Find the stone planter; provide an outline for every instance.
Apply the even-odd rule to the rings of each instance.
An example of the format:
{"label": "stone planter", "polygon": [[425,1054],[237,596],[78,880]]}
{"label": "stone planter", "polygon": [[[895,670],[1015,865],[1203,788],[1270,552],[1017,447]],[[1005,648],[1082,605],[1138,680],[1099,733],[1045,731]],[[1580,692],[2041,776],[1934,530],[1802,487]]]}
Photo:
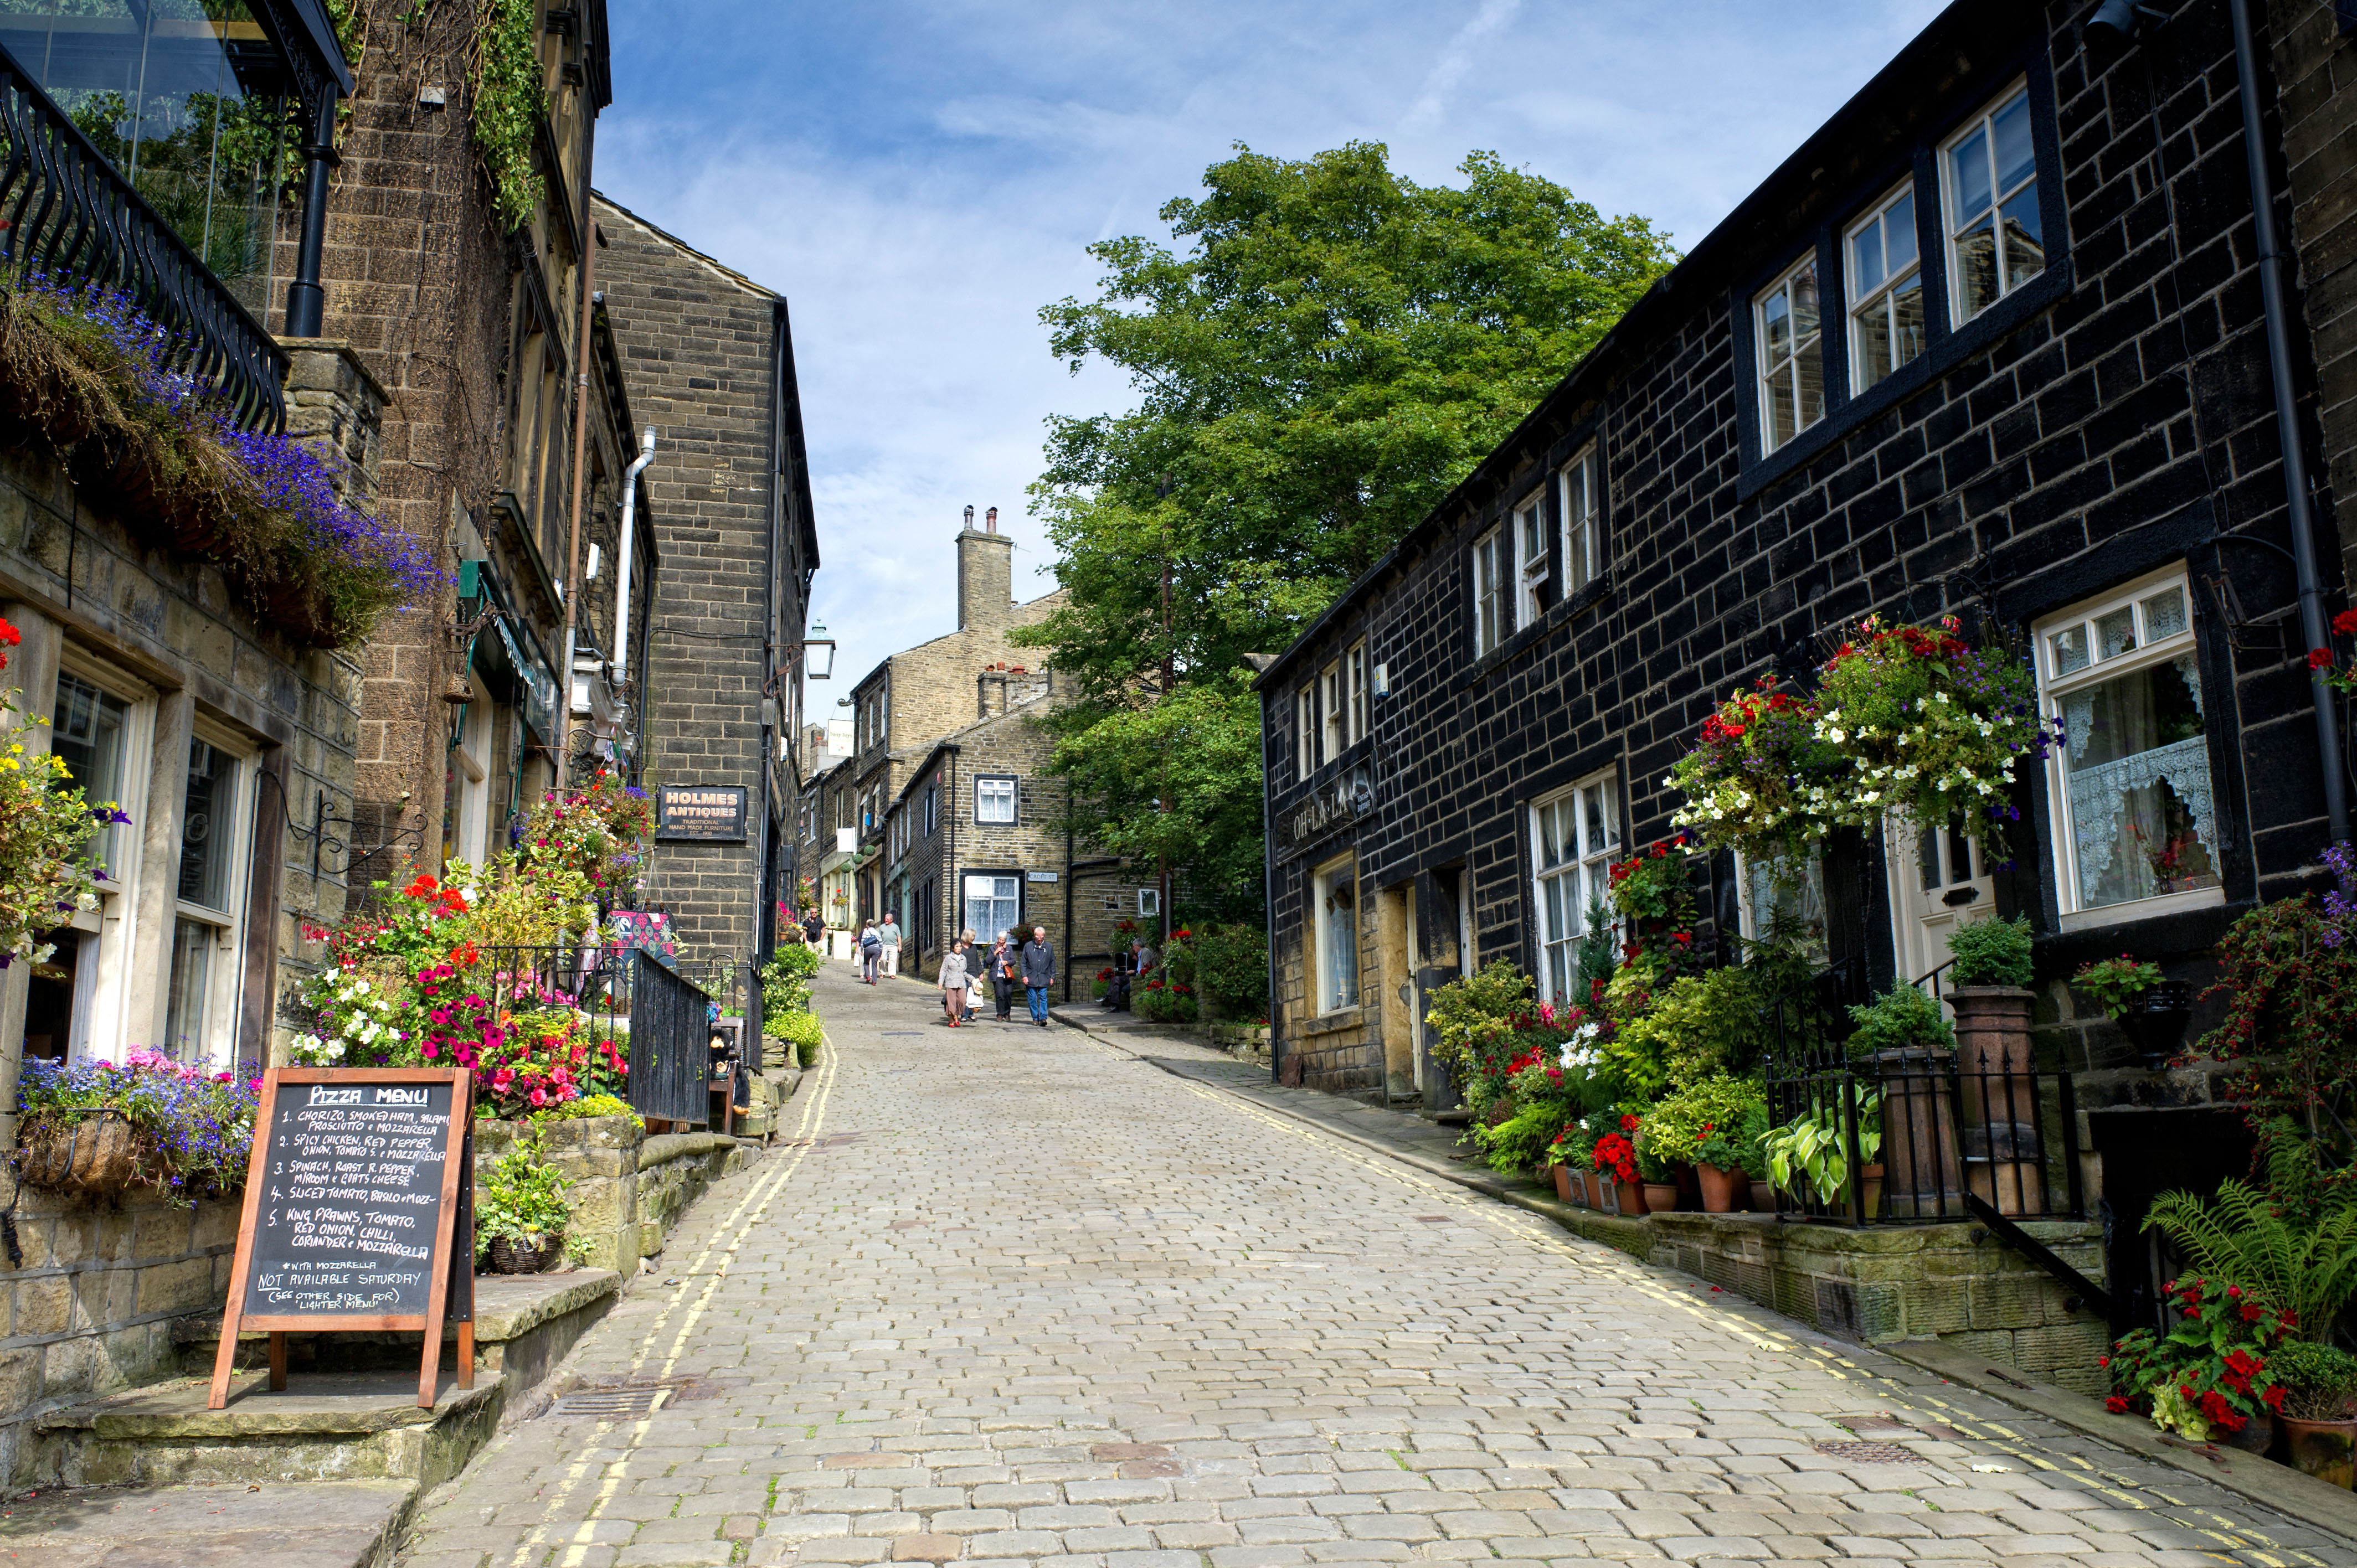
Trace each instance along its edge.
{"label": "stone planter", "polygon": [[2326,1421],[2278,1416],[2277,1420],[2285,1432],[2291,1464],[2302,1473],[2345,1489],[2357,1480],[2357,1419]]}
{"label": "stone planter", "polygon": [[1954,1013],[1955,1061],[1962,1082],[1967,1121],[1981,1118],[1982,1079],[1990,1080],[1992,1088],[2008,1074],[2018,1078],[2032,1071],[2031,1020],[2034,993],[2028,989],[2009,987],[1970,987],[1949,992],[1945,998]]}
{"label": "stone planter", "polygon": [[1881,1155],[1884,1166],[1897,1175],[1887,1185],[1890,1215],[1901,1219],[1954,1218],[1962,1214],[1963,1181],[1955,1133],[1953,1072],[1956,1059],[1944,1050],[1900,1050],[1876,1052],[1870,1059],[1883,1084]]}
{"label": "stone planter", "polygon": [[1695,1168],[1700,1190],[1703,1212],[1726,1213],[1736,1211],[1748,1197],[1748,1179],[1740,1169],[1723,1169],[1706,1165],[1696,1165]]}

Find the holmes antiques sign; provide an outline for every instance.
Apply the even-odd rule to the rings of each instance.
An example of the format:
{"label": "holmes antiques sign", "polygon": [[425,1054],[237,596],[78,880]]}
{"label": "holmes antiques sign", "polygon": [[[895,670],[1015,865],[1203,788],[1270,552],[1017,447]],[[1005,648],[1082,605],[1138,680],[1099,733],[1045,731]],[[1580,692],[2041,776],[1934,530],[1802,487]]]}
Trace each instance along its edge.
{"label": "holmes antiques sign", "polygon": [[1308,800],[1277,819],[1278,842],[1283,854],[1298,854],[1373,809],[1372,785],[1362,768],[1318,792]]}
{"label": "holmes antiques sign", "polygon": [[657,840],[743,843],[747,837],[747,788],[742,786],[658,786]]}

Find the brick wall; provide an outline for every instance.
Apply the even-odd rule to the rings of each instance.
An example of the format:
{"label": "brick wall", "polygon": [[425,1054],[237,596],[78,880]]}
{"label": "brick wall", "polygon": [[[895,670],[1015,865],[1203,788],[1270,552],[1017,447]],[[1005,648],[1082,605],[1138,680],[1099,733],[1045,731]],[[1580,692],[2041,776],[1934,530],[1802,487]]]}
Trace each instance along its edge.
{"label": "brick wall", "polygon": [[[2263,552],[2207,542],[2219,531],[2281,542],[2286,507],[2262,328],[2231,40],[2222,6],[2180,9],[2166,43],[2099,70],[2081,52],[2070,7],[1954,7],[1743,205],[1361,586],[1272,671],[1265,763],[1278,818],[1360,768],[1372,779],[1372,809],[1297,844],[1272,844],[1286,1038],[1304,1023],[1299,970],[1309,867],[1354,845],[1364,894],[1415,890],[1452,871],[1470,878],[1475,960],[1532,961],[1528,804],[1582,778],[1610,772],[1633,843],[1663,836],[1678,800],[1663,779],[1713,703],[1742,680],[1805,673],[1822,655],[1813,639],[1871,610],[1910,621],[1954,611],[2018,635],[2032,619],[2180,560],[2191,570],[2225,905],[2118,924],[2062,929],[2043,774],[2023,779],[2018,866],[1997,878],[1998,908],[2032,915],[2050,1044],[2083,1069],[2126,1054],[2109,1025],[2080,1016],[2060,979],[2085,959],[2130,948],[2198,981],[2220,932],[2251,900],[2301,886],[2324,839],[2318,760],[2298,652],[2226,628],[2206,580],[2229,574],[2253,616],[2282,618],[2291,583]],[[1834,367],[1835,408],[1820,429],[1767,459],[1755,456],[1749,301],[1810,246],[1833,258],[1846,223],[1912,170],[1920,200],[1931,200],[1938,140],[2024,72],[2037,102],[2050,263],[2041,280],[1953,332],[1936,323],[1921,368],[1844,403]],[[1608,574],[1479,662],[1470,649],[1468,550],[1532,486],[1590,439],[1599,442],[1607,486]],[[1394,693],[1374,703],[1372,735],[1304,782],[1294,778],[1291,696],[1301,679],[1362,636]],[[1869,843],[1841,869],[1860,888],[1863,952],[1880,984],[1894,972],[1886,866]],[[1372,1044],[1354,1041],[1326,1066],[1331,1088],[1372,1089],[1381,1067]],[[1734,917],[1733,865],[1724,855],[1694,874],[1721,930]],[[1404,977],[1384,972],[1361,993],[1380,1006]]]}
{"label": "brick wall", "polygon": [[[2276,0],[2266,7],[2291,219],[2288,233],[2298,261],[2300,298],[2317,366],[2317,414],[2330,466],[2323,475],[2330,497],[2357,492],[2357,38],[2342,29],[2333,0]],[[2357,568],[2357,511],[2340,508],[2338,532],[2345,582]]]}
{"label": "brick wall", "polygon": [[[600,197],[595,210],[609,242],[598,272],[621,346],[627,383],[637,421],[658,428],[658,452],[645,481],[655,505],[664,590],[652,628],[645,776],[648,786],[744,786],[748,790],[748,839],[743,844],[660,843],[654,857],[647,899],[672,911],[683,954],[740,957],[756,945],[760,899],[760,819],[765,806],[761,696],[772,663],[764,644],[784,641],[780,627],[801,628],[793,532],[784,526],[773,434],[780,334],[778,296],[697,252],[644,219]],[[783,822],[791,794],[769,795],[768,809]]]}

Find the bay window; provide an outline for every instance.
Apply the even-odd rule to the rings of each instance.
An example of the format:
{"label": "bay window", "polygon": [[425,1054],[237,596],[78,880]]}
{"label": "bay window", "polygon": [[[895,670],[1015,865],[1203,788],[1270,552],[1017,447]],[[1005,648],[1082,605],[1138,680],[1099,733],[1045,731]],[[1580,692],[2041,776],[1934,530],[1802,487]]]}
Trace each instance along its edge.
{"label": "bay window", "polygon": [[1620,845],[1614,774],[1607,771],[1533,806],[1533,850],[1537,936],[1541,957],[1538,979],[1540,998],[1558,1004],[1583,1005],[1587,998],[1581,982],[1577,947],[1589,928],[1590,907],[1601,911],[1609,902],[1610,860]]}
{"label": "bay window", "polygon": [[2221,899],[2220,841],[2188,580],[2181,567],[2044,620],[2035,629],[2038,675],[2047,713],[2061,722],[2065,738],[2049,761],[2062,911],[2066,925],[2091,923],[2071,918],[2147,899],[2204,904]]}

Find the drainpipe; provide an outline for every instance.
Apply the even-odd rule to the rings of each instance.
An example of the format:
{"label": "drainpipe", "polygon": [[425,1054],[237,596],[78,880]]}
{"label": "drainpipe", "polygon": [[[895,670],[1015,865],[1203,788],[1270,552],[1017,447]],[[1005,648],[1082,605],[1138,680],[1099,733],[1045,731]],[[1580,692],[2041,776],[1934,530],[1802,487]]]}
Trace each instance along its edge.
{"label": "drainpipe", "polygon": [[[2298,416],[2284,277],[2287,263],[2277,232],[2263,125],[2256,53],[2247,0],[2230,0],[2246,156],[2253,203],[2266,334],[2303,633],[2308,649],[2330,648],[2331,640],[2316,555],[2309,480]],[[2339,726],[2330,690],[2320,671],[2311,671],[2310,686],[2331,839],[2337,843],[2352,838]]]}
{"label": "drainpipe", "polygon": [[296,274],[287,289],[285,328],[289,338],[317,338],[322,330],[325,294],[320,281],[330,170],[340,162],[333,145],[339,99],[332,84],[323,82],[312,106],[311,140],[301,149],[307,160],[305,203]]}
{"label": "drainpipe", "polygon": [[625,472],[618,547],[617,605],[612,666],[619,679],[626,679],[630,641],[630,615],[634,536],[636,494],[640,477],[651,461],[656,445],[656,430],[651,425],[643,432],[640,454]]}

